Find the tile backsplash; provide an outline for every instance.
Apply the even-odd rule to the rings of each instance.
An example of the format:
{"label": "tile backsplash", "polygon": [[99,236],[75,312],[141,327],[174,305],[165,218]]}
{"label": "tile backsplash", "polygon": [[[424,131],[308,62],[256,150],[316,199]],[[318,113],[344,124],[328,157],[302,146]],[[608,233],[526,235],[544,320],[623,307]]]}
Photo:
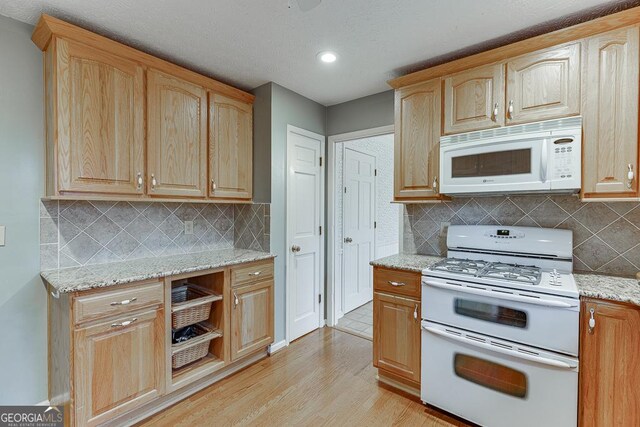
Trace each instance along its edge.
{"label": "tile backsplash", "polygon": [[585,272],[598,272],[617,275],[634,276],[640,269],[640,202],[582,202],[575,196],[528,196],[455,198],[448,202],[436,204],[413,204],[405,206],[404,221],[403,252],[430,255],[444,255],[446,251],[446,237],[441,235],[441,223],[464,224],[512,225],[573,229],[574,247],[574,270]]}
{"label": "tile backsplash", "polygon": [[[71,267],[159,256],[189,253],[237,247],[269,251],[267,216],[270,206],[261,204],[251,205],[183,203],[86,201],[40,201],[40,249],[42,270]],[[193,221],[193,234],[185,234],[185,221]],[[242,229],[236,231],[236,219],[241,219]]]}

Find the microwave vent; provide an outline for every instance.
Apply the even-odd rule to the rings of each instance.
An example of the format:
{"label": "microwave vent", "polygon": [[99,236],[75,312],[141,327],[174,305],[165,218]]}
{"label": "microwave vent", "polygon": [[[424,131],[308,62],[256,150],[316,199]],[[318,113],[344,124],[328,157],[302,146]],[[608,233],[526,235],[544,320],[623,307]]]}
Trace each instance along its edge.
{"label": "microwave vent", "polygon": [[582,125],[582,118],[578,116],[576,117],[565,118],[520,125],[508,126],[499,128],[465,133],[441,137],[441,144],[452,144],[465,142],[469,142],[513,135],[518,135],[537,132],[560,130],[570,128],[580,128]]}

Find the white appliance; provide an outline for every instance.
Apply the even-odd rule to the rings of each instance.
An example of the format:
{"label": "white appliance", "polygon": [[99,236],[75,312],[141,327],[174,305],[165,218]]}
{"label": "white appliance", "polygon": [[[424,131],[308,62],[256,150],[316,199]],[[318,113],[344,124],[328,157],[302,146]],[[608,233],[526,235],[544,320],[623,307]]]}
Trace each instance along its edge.
{"label": "white appliance", "polygon": [[483,426],[577,426],[578,381],[579,294],[572,274],[572,232],[568,230],[497,226],[454,226],[449,227],[447,242],[449,257],[423,271],[422,286],[422,329],[421,400]]}
{"label": "white appliance", "polygon": [[578,192],[581,186],[581,153],[582,117],[560,119],[446,136],[440,138],[440,194],[457,194],[494,193],[498,194],[552,192],[573,193]]}

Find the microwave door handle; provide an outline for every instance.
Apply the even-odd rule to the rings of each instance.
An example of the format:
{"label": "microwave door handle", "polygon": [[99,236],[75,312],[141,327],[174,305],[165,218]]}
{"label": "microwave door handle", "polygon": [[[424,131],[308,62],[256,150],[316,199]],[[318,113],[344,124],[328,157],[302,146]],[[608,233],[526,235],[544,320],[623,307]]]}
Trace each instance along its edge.
{"label": "microwave door handle", "polygon": [[475,347],[485,349],[490,351],[541,364],[558,368],[567,369],[573,369],[577,367],[577,365],[573,366],[563,361],[548,358],[532,354],[529,354],[514,350],[493,345],[452,334],[431,326],[423,326],[421,327],[426,331],[450,340],[460,342]]}
{"label": "microwave door handle", "polygon": [[567,302],[562,301],[550,300],[542,298],[527,297],[511,294],[490,291],[479,289],[473,289],[466,287],[444,283],[441,283],[427,280],[425,282],[428,286],[469,294],[488,297],[522,303],[559,308],[567,308],[576,307],[577,303],[572,304]]}
{"label": "microwave door handle", "polygon": [[540,171],[541,177],[541,181],[542,183],[546,183],[547,179],[548,159],[548,142],[547,138],[543,138],[541,156],[541,167]]}

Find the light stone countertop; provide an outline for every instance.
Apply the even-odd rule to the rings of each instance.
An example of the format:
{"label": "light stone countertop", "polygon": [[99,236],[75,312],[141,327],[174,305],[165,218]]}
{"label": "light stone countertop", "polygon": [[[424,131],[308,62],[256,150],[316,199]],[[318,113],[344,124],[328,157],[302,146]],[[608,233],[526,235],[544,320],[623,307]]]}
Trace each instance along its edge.
{"label": "light stone countertop", "polygon": [[[587,274],[575,272],[574,275],[579,292],[581,296],[629,303],[640,306],[640,283],[637,279],[596,274]],[[370,265],[394,269],[416,272],[420,272],[442,259],[441,257],[410,254],[397,254],[372,261]]]}
{"label": "light stone countertop", "polygon": [[151,279],[188,273],[274,258],[274,254],[242,249],[226,249],[188,254],[149,258],[103,264],[54,270],[42,271],[41,276],[49,286],[51,292],[67,293],[124,284]]}

